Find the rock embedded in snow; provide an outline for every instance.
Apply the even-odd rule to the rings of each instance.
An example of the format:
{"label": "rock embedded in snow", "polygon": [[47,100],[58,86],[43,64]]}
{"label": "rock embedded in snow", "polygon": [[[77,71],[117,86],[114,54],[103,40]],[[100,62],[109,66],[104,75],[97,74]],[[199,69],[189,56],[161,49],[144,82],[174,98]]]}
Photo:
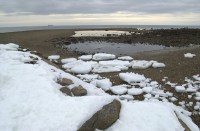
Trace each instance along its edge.
{"label": "rock embedded in snow", "polygon": [[98,60],[96,61],[105,60],[111,60],[116,58],[117,57],[113,54],[99,53],[97,53],[93,55],[93,60]]}
{"label": "rock embedded in snow", "polygon": [[71,91],[70,89],[66,87],[62,87],[60,90],[61,92],[69,96],[72,96]]}
{"label": "rock embedded in snow", "polygon": [[85,74],[89,73],[92,69],[92,66],[90,64],[86,63],[82,63],[81,65],[77,65],[73,67],[72,67],[70,71],[74,73],[81,74]]}
{"label": "rock embedded in snow", "polygon": [[112,85],[111,81],[108,79],[103,79],[101,80],[96,80],[96,86],[104,90],[105,91],[109,90]]}
{"label": "rock embedded in snow", "polygon": [[57,60],[60,58],[60,55],[50,55],[52,56],[48,56],[48,58],[50,61]]}
{"label": "rock embedded in snow", "polygon": [[83,55],[78,58],[81,60],[85,60],[83,61],[91,60],[92,59],[92,55]]}
{"label": "rock embedded in snow", "polygon": [[185,56],[183,57],[188,58],[192,58],[197,55],[191,53],[187,53],[183,55]]}
{"label": "rock embedded in snow", "polygon": [[143,93],[143,90],[139,88],[130,88],[132,89],[128,89],[128,94],[131,95],[139,95]]}
{"label": "rock embedded in snow", "polygon": [[127,90],[126,86],[120,85],[116,86],[114,86],[110,87],[110,89],[114,94],[121,95],[126,93],[127,91]]}
{"label": "rock embedded in snow", "polygon": [[101,110],[97,112],[88,120],[77,130],[80,131],[94,131],[95,129],[104,130],[111,126],[112,124],[116,122],[119,117],[120,112],[121,108],[121,103],[117,100],[115,100],[110,103],[104,106]]}
{"label": "rock embedded in snow", "polygon": [[63,78],[59,81],[57,82],[63,86],[67,86],[73,84],[73,81],[67,78]]}
{"label": "rock embedded in snow", "polygon": [[61,59],[61,63],[65,64],[68,63],[73,62],[78,60],[75,58],[67,58],[65,59]]}
{"label": "rock embedded in snow", "polygon": [[134,73],[120,73],[119,75],[120,79],[130,84],[133,83],[141,82],[146,80],[146,78],[142,75]]}
{"label": "rock embedded in snow", "polygon": [[185,87],[181,86],[176,86],[175,89],[177,92],[182,93],[186,91]]}
{"label": "rock embedded in snow", "polygon": [[153,68],[161,68],[166,66],[164,63],[154,62],[152,65]]}
{"label": "rock embedded in snow", "polygon": [[117,58],[120,60],[123,60],[128,61],[133,60],[133,58],[129,56],[122,56]]}
{"label": "rock embedded in snow", "polygon": [[77,87],[75,87],[71,89],[71,93],[72,92],[74,96],[83,96],[87,95],[87,90],[81,86],[80,85]]}

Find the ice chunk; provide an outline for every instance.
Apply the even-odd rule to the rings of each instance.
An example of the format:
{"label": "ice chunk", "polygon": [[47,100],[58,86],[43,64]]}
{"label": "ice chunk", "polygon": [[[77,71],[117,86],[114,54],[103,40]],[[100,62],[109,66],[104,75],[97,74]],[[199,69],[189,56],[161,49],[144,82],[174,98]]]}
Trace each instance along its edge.
{"label": "ice chunk", "polygon": [[99,64],[106,66],[125,66],[130,67],[131,65],[129,61],[115,60],[110,60],[108,61],[100,61]]}
{"label": "ice chunk", "polygon": [[48,58],[50,61],[55,60],[57,60],[61,57],[58,55],[52,55],[48,56]]}
{"label": "ice chunk", "polygon": [[87,63],[83,63],[79,65],[77,65],[71,68],[71,72],[79,74],[85,74],[89,73],[92,69],[91,65]]}
{"label": "ice chunk", "polygon": [[79,57],[79,59],[87,61],[87,60],[91,60],[92,59],[92,55],[83,55]]}
{"label": "ice chunk", "polygon": [[118,57],[119,60],[127,60],[128,61],[133,60],[133,58],[129,56],[121,56],[123,57]]}
{"label": "ice chunk", "polygon": [[112,85],[111,81],[108,79],[103,79],[101,80],[96,80],[96,86],[104,90],[105,91],[109,90]]}
{"label": "ice chunk", "polygon": [[164,63],[154,62],[152,65],[153,68],[158,68],[165,67],[165,64]]}
{"label": "ice chunk", "polygon": [[152,93],[150,92],[154,89],[151,87],[146,87],[142,88],[143,92],[148,93]]}
{"label": "ice chunk", "polygon": [[181,93],[184,92],[185,92],[185,87],[181,86],[176,86],[175,89],[176,91]]}
{"label": "ice chunk", "polygon": [[121,95],[126,93],[127,91],[127,90],[126,86],[120,85],[116,86],[114,86],[110,87],[110,89],[114,94]]}
{"label": "ice chunk", "polygon": [[142,75],[134,73],[120,73],[119,75],[120,79],[126,82],[131,84],[132,83],[141,82],[146,80],[146,78]]}
{"label": "ice chunk", "polygon": [[128,89],[128,94],[131,95],[139,95],[143,93],[143,90],[139,88],[130,88],[132,89]]}
{"label": "ice chunk", "polygon": [[75,58],[65,58],[67,59],[63,59],[60,61],[64,64],[76,61],[78,60]]}
{"label": "ice chunk", "polygon": [[119,67],[113,66],[115,67],[111,66],[104,66],[99,64],[95,66],[94,65],[92,72],[96,73],[100,73],[111,72],[118,72],[122,70],[119,68],[123,68],[124,67],[120,67],[118,66]]}
{"label": "ice chunk", "polygon": [[96,60],[100,61],[101,60],[106,60],[115,59],[116,56],[113,54],[100,53],[96,53],[98,54],[93,55],[93,59]]}
{"label": "ice chunk", "polygon": [[185,56],[183,57],[188,58],[192,58],[197,55],[191,53],[187,53],[183,55]]}
{"label": "ice chunk", "polygon": [[133,69],[144,69],[148,68],[152,65],[152,61],[140,60],[133,60],[131,63]]}

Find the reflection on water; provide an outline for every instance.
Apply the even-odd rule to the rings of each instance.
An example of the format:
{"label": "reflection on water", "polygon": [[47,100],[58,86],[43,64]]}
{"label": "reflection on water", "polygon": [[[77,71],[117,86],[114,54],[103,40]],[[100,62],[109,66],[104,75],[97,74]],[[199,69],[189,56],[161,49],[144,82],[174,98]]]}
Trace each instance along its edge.
{"label": "reflection on water", "polygon": [[105,42],[86,42],[82,43],[77,43],[63,46],[68,50],[73,51],[77,51],[79,52],[91,54],[100,52],[116,54],[117,55],[131,55],[139,52],[150,51],[161,50],[166,48],[165,46],[159,45],[153,45],[142,43],[144,44],[139,43],[133,44],[117,43]]}

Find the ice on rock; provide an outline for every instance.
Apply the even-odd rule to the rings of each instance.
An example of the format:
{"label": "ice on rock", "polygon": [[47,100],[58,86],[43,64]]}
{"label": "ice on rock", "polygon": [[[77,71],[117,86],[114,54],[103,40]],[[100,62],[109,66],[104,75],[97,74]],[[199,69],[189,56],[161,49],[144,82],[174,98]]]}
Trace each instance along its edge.
{"label": "ice on rock", "polygon": [[117,57],[113,54],[99,53],[97,53],[93,55],[93,60],[98,60],[96,61],[105,60],[109,60],[114,59]]}
{"label": "ice on rock", "polygon": [[75,58],[65,58],[67,59],[63,59],[60,61],[64,64],[76,61],[78,60]]}
{"label": "ice on rock", "polygon": [[101,80],[96,80],[96,86],[104,90],[105,91],[109,90],[112,85],[111,81],[108,79],[103,79]]}
{"label": "ice on rock", "polygon": [[119,75],[120,79],[130,84],[133,83],[141,82],[146,80],[146,78],[142,75],[134,73],[120,73]]}
{"label": "ice on rock", "polygon": [[175,89],[176,91],[181,93],[186,91],[185,87],[181,86],[176,86]]}
{"label": "ice on rock", "polygon": [[123,85],[116,85],[118,86],[114,86],[110,87],[110,89],[114,94],[121,95],[126,93],[127,91],[127,87]]}
{"label": "ice on rock", "polygon": [[153,68],[161,68],[166,66],[164,63],[154,62],[152,65]]}
{"label": "ice on rock", "polygon": [[183,55],[185,56],[183,57],[188,58],[192,58],[197,55],[191,53],[187,53]]}
{"label": "ice on rock", "polygon": [[129,56],[122,56],[117,58],[120,60],[127,60],[128,61],[133,60],[133,58]]}
{"label": "ice on rock", "polygon": [[60,58],[60,55],[51,55],[49,56],[48,57],[48,58],[50,61],[57,60]]}
{"label": "ice on rock", "polygon": [[133,60],[131,63],[133,69],[144,69],[148,68],[152,65],[152,61],[140,60]]}
{"label": "ice on rock", "polygon": [[128,89],[128,94],[131,95],[139,95],[143,93],[143,90],[139,88],[130,88],[132,89]]}
{"label": "ice on rock", "polygon": [[86,63],[81,63],[83,64],[77,65],[71,68],[71,72],[79,74],[85,74],[89,73],[92,69],[92,66],[90,64]]}
{"label": "ice on rock", "polygon": [[142,88],[143,92],[147,93],[151,93],[151,92],[153,89],[153,87],[146,87]]}
{"label": "ice on rock", "polygon": [[79,57],[79,59],[87,61],[85,60],[91,60],[92,59],[92,55],[83,55]]}

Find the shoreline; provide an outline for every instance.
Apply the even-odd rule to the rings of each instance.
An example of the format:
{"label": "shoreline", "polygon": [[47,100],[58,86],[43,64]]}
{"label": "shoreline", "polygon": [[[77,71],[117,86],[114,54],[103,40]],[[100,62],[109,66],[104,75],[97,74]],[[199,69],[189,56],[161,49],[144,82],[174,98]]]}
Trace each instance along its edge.
{"label": "shoreline", "polygon": [[[163,87],[177,95],[182,100],[187,101],[187,95],[183,94],[179,94],[163,83],[162,80],[163,77],[168,77],[169,82],[175,82],[179,84],[183,84],[185,80],[185,77],[192,78],[192,76],[200,73],[200,47],[187,48],[180,50],[176,50],[157,53],[153,52],[146,52],[138,53],[131,56],[136,60],[154,60],[165,63],[167,67],[160,69],[155,69],[151,68],[143,70],[130,69],[123,72],[133,72],[146,75],[146,77],[159,82]],[[47,58],[50,55],[59,55],[63,58],[75,57],[76,58],[80,55],[76,52],[63,50],[61,47],[63,43],[62,42],[68,41],[71,39],[71,35],[73,35],[75,30],[68,30],[64,29],[62,30],[51,30],[33,31],[29,31],[9,33],[0,33],[0,43],[16,43],[24,48],[28,48],[32,51],[37,51],[37,53],[41,54],[43,58]],[[124,83],[117,77],[118,73],[114,72],[115,73],[111,73],[101,74],[101,75],[108,78],[117,85]],[[196,58],[190,59],[184,58],[184,54],[188,52],[196,54]],[[199,115],[193,117],[193,119],[197,125],[200,124]],[[196,38],[199,39],[199,37]]]}

